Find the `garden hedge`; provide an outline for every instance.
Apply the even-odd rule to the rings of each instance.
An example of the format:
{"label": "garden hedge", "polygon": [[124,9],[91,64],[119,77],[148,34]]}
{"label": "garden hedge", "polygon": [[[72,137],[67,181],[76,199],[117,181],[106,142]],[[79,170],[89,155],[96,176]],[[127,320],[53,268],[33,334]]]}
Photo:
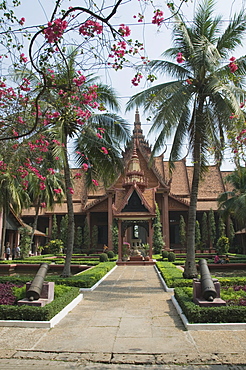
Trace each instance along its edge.
{"label": "garden hedge", "polygon": [[192,300],[192,296],[187,288],[183,287],[183,288],[174,288],[174,295],[189,323],[246,323],[246,306],[232,306],[210,307],[201,307],[195,304]]}
{"label": "garden hedge", "polygon": [[54,299],[52,302],[43,307],[35,307],[26,305],[20,306],[0,305],[0,320],[15,320],[36,321],[48,321],[54,317],[57,314],[72,301],[78,296],[79,292],[78,288],[72,287],[64,287],[63,294]]}

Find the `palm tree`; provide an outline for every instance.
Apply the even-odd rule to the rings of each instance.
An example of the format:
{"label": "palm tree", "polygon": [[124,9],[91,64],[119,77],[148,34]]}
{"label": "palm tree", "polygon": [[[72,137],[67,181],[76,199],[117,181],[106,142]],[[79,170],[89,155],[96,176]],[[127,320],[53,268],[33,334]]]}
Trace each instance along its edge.
{"label": "palm tree", "polygon": [[[72,52],[67,58],[65,63],[58,64],[56,74],[56,88],[48,90],[45,99],[52,111],[58,112],[58,118],[54,120],[48,127],[49,134],[52,135],[55,141],[61,143],[55,147],[55,155],[61,158],[63,165],[64,178],[66,190],[66,195],[69,227],[68,232],[68,242],[64,269],[62,274],[64,277],[70,275],[70,265],[72,256],[74,240],[74,216],[72,196],[73,190],[73,185],[69,163],[69,159],[68,140],[78,138],[77,144],[82,152],[90,146],[88,157],[95,164],[88,173],[93,173],[93,176],[104,174],[104,180],[108,176],[115,174],[115,167],[119,168],[121,164],[121,160],[117,148],[113,144],[116,137],[123,143],[129,138],[129,132],[127,122],[117,116],[113,116],[109,114],[93,115],[93,110],[87,105],[82,103],[84,95],[90,89],[90,85],[95,83],[95,78],[91,77],[82,87],[73,85],[74,78],[79,75],[75,73],[75,61],[76,53]],[[101,106],[106,106],[117,111],[119,107],[114,90],[102,84],[98,84],[96,89],[97,99],[97,103]],[[98,142],[96,134],[93,135],[93,128],[98,128],[99,123],[101,128],[111,128],[108,132],[108,139],[105,135],[105,146],[101,144],[104,142]],[[83,109],[89,113],[90,118],[81,124],[74,113],[76,108]],[[101,165],[102,151],[102,146],[109,147],[108,154],[103,156],[103,166]],[[109,142],[110,133],[114,133],[113,139]],[[111,166],[104,165],[108,160]],[[98,147],[101,150],[100,157]],[[73,105],[71,108],[71,100]],[[93,178],[94,182],[97,179]],[[64,92],[62,95],[61,90]]]}
{"label": "palm tree", "polygon": [[219,209],[220,213],[224,220],[226,220],[230,217],[234,219],[237,223],[240,228],[244,228],[246,224],[246,167],[237,167],[234,172],[227,176],[225,180],[229,185],[230,183],[231,190],[225,192],[221,194],[218,198],[219,205]]}
{"label": "palm tree", "polygon": [[3,259],[4,254],[4,250],[6,229],[6,225],[7,217],[10,212],[11,207],[15,213],[19,214],[22,209],[30,204],[30,199],[28,195],[25,191],[21,183],[20,174],[16,170],[18,167],[19,160],[21,155],[19,151],[12,148],[13,144],[13,140],[12,140],[8,142],[1,142],[1,146],[0,165],[1,169],[0,174],[0,210],[2,214],[2,221],[3,219],[2,229],[0,230],[1,234],[0,259]]}
{"label": "palm tree", "polygon": [[[231,128],[235,121],[239,122],[244,119],[239,105],[240,99],[244,98],[244,77],[246,70],[246,58],[242,57],[228,64],[230,57],[237,46],[242,44],[243,37],[246,27],[246,20],[244,11],[237,14],[222,33],[221,17],[213,15],[214,5],[214,0],[204,0],[198,7],[192,23],[186,22],[181,15],[174,13],[175,22],[173,24],[173,41],[174,47],[166,51],[163,55],[177,61],[177,63],[164,60],[154,60],[150,64],[154,71],[168,74],[176,79],[169,82],[161,83],[133,96],[128,103],[128,109],[142,105],[147,111],[151,111],[153,122],[150,132],[158,132],[158,137],[153,148],[153,154],[162,147],[166,139],[174,134],[173,142],[170,157],[170,163],[180,158],[183,143],[187,143],[193,162],[193,173],[188,220],[187,237],[187,251],[184,276],[188,278],[196,277],[197,273],[195,261],[195,230],[198,188],[200,179],[206,169],[207,159],[211,145],[215,148],[214,154],[219,164],[222,158],[222,150],[225,140],[225,132]],[[239,119],[230,119],[231,113]]]}
{"label": "palm tree", "polygon": [[[72,196],[73,190],[73,182],[69,164],[70,154],[67,141],[77,139],[77,149],[87,154],[89,159],[93,165],[88,166],[88,174],[87,179],[96,181],[96,176],[100,176],[104,181],[108,178],[112,178],[122,166],[118,142],[124,144],[129,138],[129,128],[127,122],[115,114],[103,113],[105,114],[93,114],[93,104],[89,105],[82,101],[87,99],[84,97],[91,91],[97,95],[96,102],[103,111],[107,106],[110,110],[119,111],[119,104],[113,89],[100,83],[90,89],[98,80],[93,76],[89,76],[80,84],[79,79],[83,80],[81,72],[76,72],[76,62],[77,50],[70,49],[67,55],[62,59],[57,61],[56,70],[48,71],[45,83],[46,87],[46,91],[42,95],[42,100],[40,104],[45,111],[51,115],[56,112],[56,116],[52,118],[46,127],[47,133],[57,145],[54,149],[54,155],[61,160],[64,177],[69,226],[68,233],[68,241],[65,264],[62,276],[66,277],[71,275],[70,266],[72,256],[74,240],[74,216]],[[106,130],[102,141],[98,140],[96,133],[97,128],[103,128]],[[87,119],[82,122],[78,118],[76,110],[84,111],[87,115]],[[34,74],[28,79],[37,85],[38,80]],[[78,163],[83,165],[83,157],[77,156]],[[16,76],[23,76],[23,71],[17,71]],[[93,182],[88,180],[87,185],[93,186]],[[104,146],[108,153],[101,151]],[[78,83],[73,82],[76,78]],[[24,71],[25,74],[29,72]]]}

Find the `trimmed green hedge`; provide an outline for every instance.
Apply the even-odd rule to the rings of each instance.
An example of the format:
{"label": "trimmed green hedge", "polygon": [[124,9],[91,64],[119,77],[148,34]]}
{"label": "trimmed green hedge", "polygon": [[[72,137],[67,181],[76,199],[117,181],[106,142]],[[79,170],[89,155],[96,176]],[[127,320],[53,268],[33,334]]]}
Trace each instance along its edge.
{"label": "trimmed green hedge", "polygon": [[186,287],[180,288],[174,288],[174,295],[189,323],[242,323],[246,322],[246,306],[232,306],[210,307],[201,307],[195,304],[192,300],[192,290]]}
{"label": "trimmed green hedge", "polygon": [[193,284],[193,280],[189,279],[185,279],[184,280],[182,271],[176,267],[173,263],[169,262],[165,262],[159,261],[155,263],[160,272],[168,287],[172,288],[177,287],[192,286]]}
{"label": "trimmed green hedge", "polygon": [[54,317],[57,314],[66,306],[78,296],[79,292],[78,288],[64,286],[61,294],[50,303],[43,307],[35,307],[26,305],[20,306],[16,306],[0,305],[0,320],[14,320],[37,321],[48,321]]}
{"label": "trimmed green hedge", "polygon": [[108,272],[117,264],[114,262],[103,262],[105,263],[100,263],[96,266],[95,266],[90,269],[84,271],[74,276],[66,278],[64,278],[57,276],[48,276],[46,280],[53,281],[57,284],[60,284],[82,288],[90,288],[95,284]]}

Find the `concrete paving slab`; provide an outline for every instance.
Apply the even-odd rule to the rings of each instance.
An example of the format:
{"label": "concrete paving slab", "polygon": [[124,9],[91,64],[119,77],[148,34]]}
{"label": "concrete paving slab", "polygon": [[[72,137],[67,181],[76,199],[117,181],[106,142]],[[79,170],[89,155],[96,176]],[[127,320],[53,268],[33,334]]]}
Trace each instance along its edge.
{"label": "concrete paving slab", "polygon": [[63,319],[53,329],[0,327],[0,368],[5,370],[17,368],[19,369],[34,366],[38,368],[59,369],[111,369],[119,370],[123,369],[170,370],[183,369],[187,370],[216,369],[242,370],[246,364],[246,330],[186,331],[171,301],[171,293],[163,291],[163,287],[153,266],[119,266],[93,292],[84,292],[84,299]]}

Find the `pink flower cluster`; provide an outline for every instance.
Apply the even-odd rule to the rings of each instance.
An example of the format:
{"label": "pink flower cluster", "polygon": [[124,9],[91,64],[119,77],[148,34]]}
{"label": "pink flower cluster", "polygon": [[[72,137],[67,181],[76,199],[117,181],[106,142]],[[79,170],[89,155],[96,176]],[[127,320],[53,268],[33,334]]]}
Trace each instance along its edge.
{"label": "pink flower cluster", "polygon": [[68,24],[65,20],[61,20],[60,17],[53,22],[48,22],[48,27],[44,29],[45,38],[46,38],[49,43],[54,43],[58,41],[62,36],[64,32],[68,25]]}
{"label": "pink flower cluster", "polygon": [[182,63],[185,59],[182,53],[180,51],[177,55],[176,61],[179,63]]}
{"label": "pink flower cluster", "polygon": [[238,68],[237,64],[233,62],[237,59],[235,57],[231,57],[230,59],[231,63],[230,61],[229,66],[230,72],[234,73]]}
{"label": "pink flower cluster", "polygon": [[101,149],[104,154],[108,154],[108,150],[104,147],[101,147]]}
{"label": "pink flower cluster", "polygon": [[89,36],[93,37],[95,33],[97,34],[101,34],[103,31],[103,26],[97,22],[92,20],[88,20],[83,24],[81,25],[79,29],[79,33],[85,36]]}
{"label": "pink flower cluster", "polygon": [[21,52],[20,57],[20,62],[26,63],[28,60],[28,59],[23,52],[22,54]]}
{"label": "pink flower cluster", "polygon": [[130,28],[124,24],[121,24],[118,30],[118,31],[121,35],[121,36],[125,37],[130,36],[131,32]]}
{"label": "pink flower cluster", "polygon": [[164,15],[163,11],[162,11],[159,9],[158,9],[154,11],[154,16],[152,20],[152,24],[157,24],[159,27],[161,24],[164,20],[163,14]]}
{"label": "pink flower cluster", "polygon": [[138,13],[138,16],[134,15],[133,18],[137,19],[136,18],[138,17],[138,22],[143,22],[144,17],[145,16],[140,13]]}
{"label": "pink flower cluster", "polygon": [[75,77],[73,80],[73,81],[76,85],[77,86],[79,87],[85,83],[86,79],[87,78],[83,75],[78,76],[80,77]]}
{"label": "pink flower cluster", "polygon": [[138,72],[131,81],[134,86],[138,86],[140,82],[142,77],[143,77],[141,73],[139,72]]}

